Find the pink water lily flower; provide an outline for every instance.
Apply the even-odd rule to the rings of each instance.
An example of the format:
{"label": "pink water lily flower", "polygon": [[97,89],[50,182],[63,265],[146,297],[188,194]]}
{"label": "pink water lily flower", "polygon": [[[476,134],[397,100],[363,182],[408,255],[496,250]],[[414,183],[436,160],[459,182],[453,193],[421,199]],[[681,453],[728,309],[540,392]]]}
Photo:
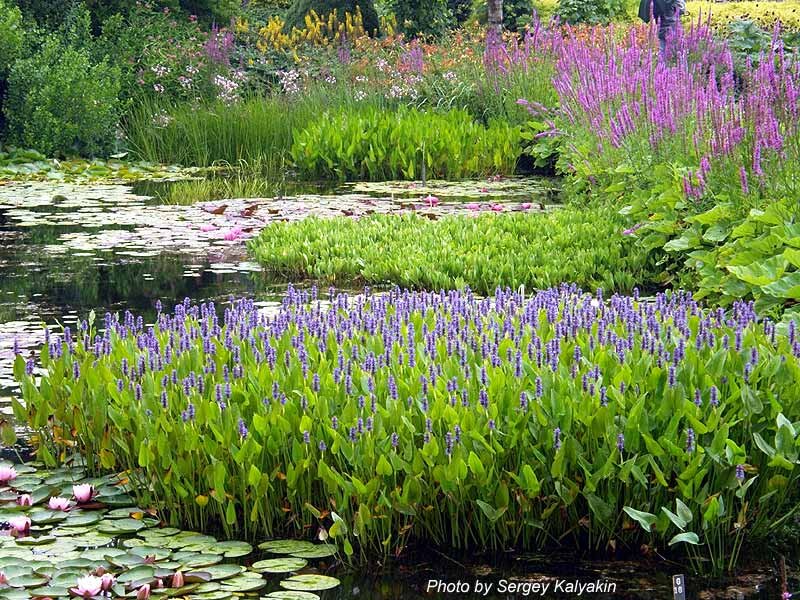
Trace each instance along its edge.
{"label": "pink water lily flower", "polygon": [[6,484],[13,480],[17,477],[17,473],[14,467],[4,466],[0,466],[0,484]]}
{"label": "pink water lily flower", "polygon": [[52,510],[66,511],[70,509],[71,503],[67,498],[59,497],[51,497],[48,503],[48,507]]}
{"label": "pink water lily flower", "polygon": [[13,517],[9,517],[7,521],[13,533],[15,532],[20,535],[24,535],[28,533],[30,529],[31,523],[30,517],[23,516],[17,516]]}
{"label": "pink water lily flower", "polygon": [[533,203],[527,202],[521,204],[521,209],[526,211],[531,209]]}
{"label": "pink water lily flower", "polygon": [[150,597],[151,589],[149,584],[145,584],[138,589],[136,596],[137,600],[146,600]]}
{"label": "pink water lily flower", "polygon": [[102,578],[91,575],[88,575],[77,579],[77,586],[69,590],[71,594],[78,597],[89,598],[99,595],[102,590]]}
{"label": "pink water lily flower", "polygon": [[204,224],[200,226],[200,230],[203,232],[209,232],[214,231],[218,228],[215,225],[211,224]]}
{"label": "pink water lily flower", "polygon": [[489,193],[489,189],[485,187],[482,188],[481,187],[479,191],[482,193]]}
{"label": "pink water lily flower", "polygon": [[476,211],[480,210],[480,205],[477,203],[469,203],[465,205],[467,209],[472,211]]}
{"label": "pink water lily flower", "polygon": [[433,195],[428,194],[424,199],[428,206],[432,207],[437,206],[440,202],[439,198]]}
{"label": "pink water lily flower", "polygon": [[17,499],[17,504],[20,506],[32,506],[33,502],[30,494],[21,494]]}
{"label": "pink water lily flower", "polygon": [[4,585],[8,583],[8,579],[4,572],[2,571],[0,571],[0,585]]}
{"label": "pink water lily flower", "polygon": [[504,209],[503,205],[499,204],[494,204],[491,206],[491,210],[495,212],[500,212],[504,211]]}
{"label": "pink water lily flower", "polygon": [[86,503],[90,501],[94,495],[95,492],[93,486],[89,484],[80,484],[78,485],[73,485],[73,494],[75,498],[78,503]]}
{"label": "pink water lily flower", "polygon": [[243,234],[243,230],[239,227],[234,228],[229,230],[225,232],[223,237],[227,241],[234,241],[240,238]]}

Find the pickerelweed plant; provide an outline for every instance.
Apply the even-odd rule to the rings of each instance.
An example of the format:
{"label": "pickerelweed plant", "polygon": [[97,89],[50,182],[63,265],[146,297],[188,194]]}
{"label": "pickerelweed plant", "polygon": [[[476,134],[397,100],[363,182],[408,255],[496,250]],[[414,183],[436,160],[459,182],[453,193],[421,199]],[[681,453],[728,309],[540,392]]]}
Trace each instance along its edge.
{"label": "pickerelweed plant", "polygon": [[51,464],[76,448],[84,455],[89,470],[128,469],[140,503],[165,507],[174,522],[201,527],[220,521],[227,533],[252,537],[322,526],[354,560],[399,552],[412,539],[459,548],[539,548],[562,543],[593,549],[670,545],[684,547],[699,569],[718,572],[735,567],[741,546],[761,542],[798,510],[800,337],[794,324],[784,334],[769,320],[758,320],[750,303],[737,303],[730,312],[704,309],[687,294],[605,297],[564,285],[529,296],[508,290],[480,299],[468,291],[366,293],[356,296],[331,293],[330,301],[290,288],[278,314],[266,315],[250,300],[233,300],[220,317],[214,304],[179,304],[172,314],[160,311],[152,327],[132,315],[106,315],[99,330],[91,317],[75,331],[48,333],[38,364],[17,354],[15,368],[24,400],[14,408],[40,435],[39,458]]}

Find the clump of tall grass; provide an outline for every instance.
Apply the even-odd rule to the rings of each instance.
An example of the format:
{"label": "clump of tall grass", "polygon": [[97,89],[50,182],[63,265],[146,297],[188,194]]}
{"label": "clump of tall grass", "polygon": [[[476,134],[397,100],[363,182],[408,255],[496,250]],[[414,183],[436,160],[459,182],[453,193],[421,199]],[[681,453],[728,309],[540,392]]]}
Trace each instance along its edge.
{"label": "clump of tall grass", "polygon": [[[275,95],[253,96],[233,104],[218,101],[196,105],[190,104],[163,105],[146,101],[134,107],[126,122],[125,129],[129,144],[134,154],[147,161],[190,166],[209,166],[221,163],[238,164],[242,161],[278,165],[284,162],[294,138],[294,132],[317,120],[329,106],[350,107],[356,102],[348,91],[342,88],[337,91],[315,89],[301,95]],[[373,96],[361,102],[381,106],[381,97]]]}

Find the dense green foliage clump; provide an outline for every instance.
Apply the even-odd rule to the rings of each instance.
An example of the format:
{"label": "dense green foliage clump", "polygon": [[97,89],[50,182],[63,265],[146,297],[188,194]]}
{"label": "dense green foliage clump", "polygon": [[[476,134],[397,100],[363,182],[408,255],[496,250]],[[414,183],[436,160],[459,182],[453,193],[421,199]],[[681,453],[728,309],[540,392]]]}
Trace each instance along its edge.
{"label": "dense green foliage clump", "polygon": [[624,0],[559,0],[557,12],[558,17],[564,22],[572,24],[583,23],[595,24],[600,23],[607,23],[626,15],[628,3]]}
{"label": "dense green foliage clump", "polygon": [[621,235],[624,221],[610,208],[599,207],[579,209],[567,207],[544,214],[513,213],[505,214],[486,214],[471,218],[456,215],[433,221],[415,214],[401,216],[377,215],[356,221],[346,218],[326,220],[310,218],[296,223],[276,223],[266,228],[250,247],[252,254],[269,271],[293,279],[311,277],[330,282],[392,283],[416,288],[441,289],[467,286],[481,293],[490,293],[499,284],[537,289],[572,280],[584,286],[629,291],[637,285],[646,285],[648,278],[647,254],[630,252],[632,244]]}
{"label": "dense green foliage clump", "polygon": [[4,107],[9,142],[20,146],[34,148],[48,155],[88,155],[107,154],[115,147],[117,126],[122,112],[120,69],[105,59],[97,60],[85,41],[92,38],[86,33],[89,26],[87,13],[79,13],[65,36],[49,36],[34,54],[18,59],[11,68],[8,77],[7,99]]}
{"label": "dense green foliage clump", "polygon": [[292,159],[302,175],[310,178],[387,180],[432,178],[453,179],[495,174],[512,174],[519,153],[519,131],[501,121],[492,121],[487,128],[475,121],[466,111],[454,110],[443,113],[418,111],[414,109],[401,109],[397,111],[384,111],[370,107],[365,110],[330,112],[310,123],[294,135]]}

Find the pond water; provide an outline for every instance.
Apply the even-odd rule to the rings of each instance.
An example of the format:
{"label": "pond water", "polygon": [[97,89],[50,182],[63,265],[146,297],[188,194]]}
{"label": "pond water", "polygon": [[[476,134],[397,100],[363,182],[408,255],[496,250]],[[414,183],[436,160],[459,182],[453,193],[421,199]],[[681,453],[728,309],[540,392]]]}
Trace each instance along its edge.
{"label": "pond water", "polygon": [[[507,181],[417,185],[402,183],[357,184],[342,187],[334,194],[320,192],[273,198],[222,200],[185,206],[165,204],[155,197],[165,184],[135,185],[22,182],[0,182],[0,420],[10,418],[10,399],[16,391],[11,372],[12,346],[16,337],[25,354],[35,350],[42,341],[42,325],[74,324],[92,309],[99,313],[130,310],[152,320],[157,299],[169,306],[186,298],[224,302],[230,295],[255,297],[264,308],[277,307],[286,284],[269,280],[247,257],[245,242],[271,221],[301,219],[311,215],[356,217],[373,213],[415,211],[434,219],[453,212],[474,213],[483,210],[551,210],[555,196],[551,181]],[[325,599],[506,598],[526,597],[520,593],[502,592],[501,580],[552,583],[547,597],[576,597],[574,593],[553,593],[556,579],[617,582],[617,592],[592,594],[593,598],[672,598],[670,572],[680,572],[680,566],[665,568],[664,563],[575,561],[573,556],[450,557],[420,548],[377,574],[350,573],[345,569],[333,568],[343,585],[319,594]],[[780,589],[768,563],[727,585],[711,589],[703,580],[689,580],[689,598],[780,598]],[[470,591],[457,594],[426,592],[430,579],[470,585]],[[495,583],[491,594],[474,594],[474,581]],[[14,453],[4,447],[2,455],[10,459]],[[18,432],[24,440],[25,429],[18,426]]]}

